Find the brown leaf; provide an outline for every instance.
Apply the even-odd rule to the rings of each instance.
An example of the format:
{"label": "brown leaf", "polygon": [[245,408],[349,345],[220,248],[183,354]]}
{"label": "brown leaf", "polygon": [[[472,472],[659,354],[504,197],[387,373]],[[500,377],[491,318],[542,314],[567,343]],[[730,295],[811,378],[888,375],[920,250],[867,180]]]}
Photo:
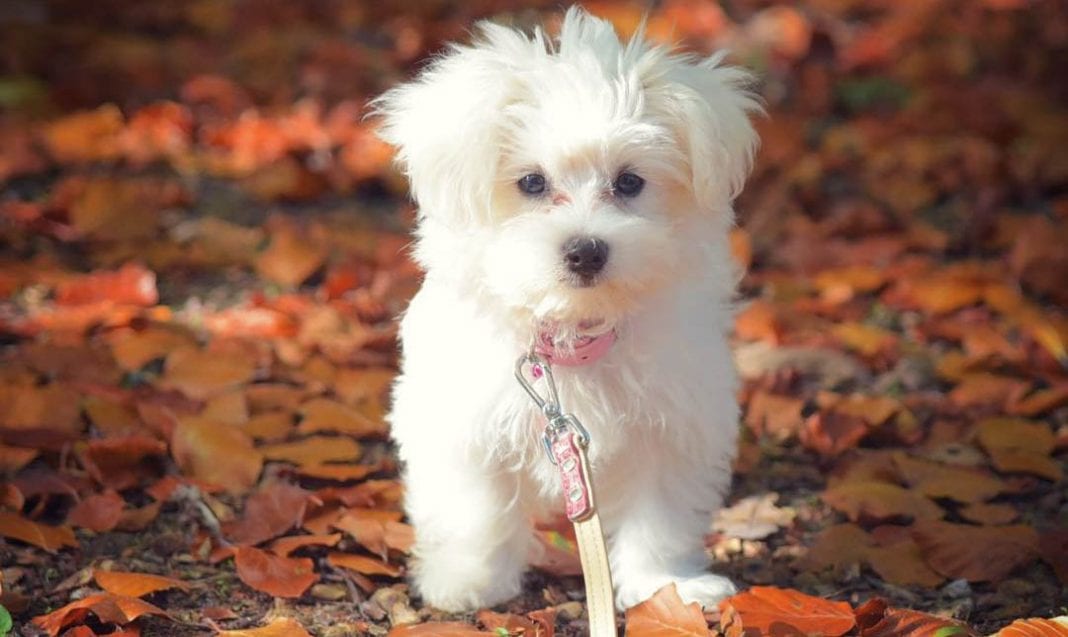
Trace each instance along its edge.
{"label": "brown leaf", "polygon": [[151,574],[130,572],[110,571],[94,569],[93,576],[98,585],[107,592],[120,596],[135,597],[141,597],[162,590],[177,588],[184,590],[191,588],[190,584],[178,579]]}
{"label": "brown leaf", "polygon": [[226,536],[236,544],[256,545],[279,536],[302,523],[311,493],[297,486],[283,482],[274,482],[263,487],[247,498],[242,518],[224,525],[223,530]]}
{"label": "brown leaf", "polygon": [[349,513],[333,523],[336,528],[349,534],[357,542],[384,560],[388,560],[388,552],[390,548],[404,552],[410,549],[414,537],[411,527],[405,524],[391,520],[384,520],[360,515],[356,513]]}
{"label": "brown leaf", "polygon": [[1002,481],[987,473],[963,467],[950,466],[911,457],[902,452],[894,453],[894,461],[903,479],[914,489],[931,498],[948,498],[965,503],[976,503],[990,499],[1007,490],[1008,486]]}
{"label": "brown leaf", "polygon": [[335,552],[328,555],[327,560],[332,566],[349,569],[365,575],[384,575],[392,577],[398,577],[403,573],[401,568],[370,557],[347,553],[339,553]]}
{"label": "brown leaf", "polygon": [[883,520],[898,517],[907,517],[919,520],[924,519],[940,519],[943,515],[942,508],[921,495],[886,482],[862,481],[843,483],[826,490],[821,497],[831,506],[847,515],[851,521],[866,519]]}
{"label": "brown leaf", "polygon": [[342,536],[339,532],[331,534],[300,535],[281,537],[273,541],[270,546],[270,551],[280,556],[287,557],[300,548],[307,546],[326,546],[331,547],[336,545]]}
{"label": "brown leaf", "polygon": [[156,287],[156,277],[155,273],[138,264],[130,263],[113,272],[104,271],[91,273],[70,279],[58,285],[55,294],[57,303],[61,305],[80,305],[108,301],[113,303],[146,306],[158,304],[159,297]]}
{"label": "brown leaf", "polygon": [[318,465],[329,462],[336,462],[355,461],[360,457],[361,449],[357,442],[348,437],[312,436],[296,442],[279,443],[261,446],[260,451],[266,459],[284,461],[299,465]]}
{"label": "brown leaf", "polygon": [[471,625],[459,622],[430,622],[422,624],[408,624],[393,627],[386,637],[475,637],[487,635],[493,635],[497,633],[482,631]]}
{"label": "brown leaf", "polygon": [[310,633],[295,619],[286,617],[277,617],[265,626],[249,629],[217,631],[218,637],[311,637]]}
{"label": "brown leaf", "polygon": [[196,479],[222,486],[232,493],[238,494],[246,492],[258,479],[263,463],[263,455],[253,447],[251,439],[243,432],[228,425],[205,420],[198,417],[185,417],[180,419],[174,430],[171,443],[172,454],[179,467],[187,474]]}
{"label": "brown leaf", "polygon": [[626,634],[645,637],[705,637],[714,634],[708,627],[699,603],[684,604],[678,594],[674,584],[669,584],[659,590],[649,599],[627,610],[625,614]]}
{"label": "brown leaf", "polygon": [[119,524],[122,512],[125,507],[125,500],[115,491],[110,489],[101,494],[95,494],[85,498],[72,508],[67,517],[66,524],[86,528],[102,534],[113,529]]}
{"label": "brown leaf", "polygon": [[848,603],[838,602],[806,595],[794,590],[757,586],[720,602],[720,608],[730,606],[737,614],[746,630],[755,629],[779,634],[784,629],[803,634],[822,634],[828,637],[837,637],[851,631],[856,623],[852,608]]}
{"label": "brown leaf", "polygon": [[1068,528],[1058,528],[1041,533],[1039,540],[1039,547],[1041,558],[1051,566],[1062,585],[1068,585]]}
{"label": "brown leaf", "polygon": [[713,529],[731,537],[749,540],[763,539],[790,525],[797,513],[791,508],[774,506],[779,496],[777,493],[768,493],[760,495],[747,497],[732,505],[719,510],[713,522]]}
{"label": "brown leaf", "polygon": [[539,630],[539,626],[528,618],[511,613],[499,613],[488,610],[481,610],[476,615],[476,621],[485,628],[498,634],[503,631],[509,635],[518,634],[524,637],[540,637],[543,633]]}
{"label": "brown leaf", "polygon": [[968,521],[983,525],[1001,525],[1010,523],[1019,517],[1019,512],[1010,504],[973,503],[961,508],[958,512],[961,517]]}
{"label": "brown leaf", "polygon": [[277,597],[292,598],[300,597],[318,578],[314,571],[312,560],[307,558],[292,558],[276,556],[250,546],[237,546],[234,550],[235,567],[238,577],[250,587]]}
{"label": "brown leaf", "polygon": [[228,352],[224,355],[218,352],[187,348],[173,350],[167,357],[164,372],[160,382],[165,386],[177,389],[191,398],[203,400],[236,388],[252,380],[256,372],[256,362],[247,356],[242,356],[235,352]]}
{"label": "brown leaf", "polygon": [[1039,555],[1039,535],[1033,528],[1024,525],[991,527],[977,527],[947,523],[935,520],[920,520],[913,526],[913,535],[926,562],[937,572],[951,578],[962,578],[972,582],[1000,581],[1016,569],[1034,561]]}
{"label": "brown leaf", "polygon": [[101,622],[125,625],[146,614],[169,618],[170,616],[163,610],[138,598],[115,595],[111,593],[98,593],[72,602],[55,611],[34,618],[33,623],[53,637],[59,634],[66,626],[83,621],[91,611]]}
{"label": "brown leaf", "polygon": [[940,637],[972,637],[975,633],[961,623],[948,619],[916,611],[889,607],[885,600],[878,598],[872,598],[856,609],[856,619],[862,637]]}
{"label": "brown leaf", "polygon": [[73,532],[68,526],[48,526],[36,523],[16,513],[7,511],[0,511],[0,536],[19,540],[43,549],[51,553],[55,553],[60,549],[65,547],[78,548],[78,543]]}
{"label": "brown leaf", "polygon": [[778,395],[762,391],[755,391],[746,408],[745,422],[754,433],[758,436],[768,435],[777,440],[785,440],[794,434],[801,425],[801,412],[804,405],[803,401],[797,398]]}
{"label": "brown leaf", "polygon": [[354,409],[337,401],[325,398],[315,398],[301,405],[300,410],[302,418],[298,428],[299,433],[314,433],[322,431],[329,431],[349,435],[358,438],[370,435],[383,435],[386,431],[385,423],[373,421]]}
{"label": "brown leaf", "polygon": [[257,272],[264,278],[287,287],[297,286],[309,277],[321,267],[326,257],[326,252],[323,247],[303,236],[294,228],[286,224],[278,223],[271,233],[271,241],[268,247],[257,259],[255,264]]}
{"label": "brown leaf", "polygon": [[1068,616],[1061,616],[1051,619],[1037,618],[1019,619],[997,632],[994,637],[1068,637]]}
{"label": "brown leaf", "polygon": [[865,419],[834,410],[818,412],[807,417],[799,432],[799,439],[803,446],[816,452],[825,457],[834,457],[854,448],[870,432],[870,427]]}

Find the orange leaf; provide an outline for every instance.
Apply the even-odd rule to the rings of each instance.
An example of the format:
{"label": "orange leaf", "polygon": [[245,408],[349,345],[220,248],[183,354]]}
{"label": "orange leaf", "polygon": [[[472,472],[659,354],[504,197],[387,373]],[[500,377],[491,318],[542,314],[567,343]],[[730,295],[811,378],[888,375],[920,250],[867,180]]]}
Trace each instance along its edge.
{"label": "orange leaf", "polygon": [[180,418],[174,430],[171,443],[172,454],[179,467],[187,474],[196,479],[224,486],[229,492],[237,494],[247,491],[257,480],[263,465],[263,456],[253,447],[251,439],[243,432],[231,426],[195,417]]}
{"label": "orange leaf", "polygon": [[329,462],[342,461],[356,461],[360,454],[360,445],[348,437],[312,436],[296,442],[280,443],[261,446],[260,450],[265,458],[272,460],[279,460],[293,463],[299,465],[317,465]]}
{"label": "orange leaf", "polygon": [[372,465],[342,464],[307,465],[299,467],[294,471],[301,476],[331,481],[344,482],[356,481],[366,477],[372,473],[382,470],[382,464],[377,463]]}
{"label": "orange leaf", "polygon": [[291,558],[277,556],[249,546],[237,546],[234,550],[235,566],[238,577],[250,587],[277,597],[293,598],[300,597],[318,578],[314,571],[312,560],[307,558]]}
{"label": "orange leaf", "polygon": [[394,626],[386,637],[477,637],[487,635],[494,635],[498,633],[482,631],[469,624],[457,622],[431,622],[422,624],[413,624]]}
{"label": "orange leaf", "polygon": [[540,637],[539,626],[528,618],[511,613],[498,613],[487,609],[479,611],[476,615],[476,620],[485,628],[499,634],[503,631],[510,635],[515,634],[532,637]]}
{"label": "orange leaf", "polygon": [[962,578],[972,582],[1000,581],[1016,569],[1032,562],[1038,557],[1039,535],[1032,527],[1022,525],[991,527],[978,527],[954,524],[933,520],[920,520],[914,526],[912,532],[926,562],[937,572],[951,578]]}
{"label": "orange leaf", "polygon": [[68,547],[77,548],[78,544],[73,532],[69,527],[63,526],[54,527],[39,524],[27,519],[16,513],[5,511],[0,511],[0,536],[19,540],[34,545],[51,553],[56,553],[60,548]]}
{"label": "orange leaf", "polygon": [[866,481],[844,483],[826,490],[822,497],[829,505],[846,514],[849,519],[855,521],[865,518],[872,518],[880,520],[898,517],[909,517],[917,519],[940,519],[943,515],[942,509],[930,500],[919,494],[885,482]]}
{"label": "orange leaf", "polygon": [[698,603],[684,604],[678,594],[674,584],[669,584],[659,590],[649,599],[627,610],[625,616],[626,634],[645,637],[681,637],[698,636],[703,637],[712,635]]}
{"label": "orange leaf", "polygon": [[728,605],[734,609],[746,629],[756,629],[769,632],[782,633],[784,628],[804,634],[821,634],[830,637],[837,637],[851,631],[856,623],[852,607],[847,603],[833,601],[806,595],[794,590],[758,586],[720,602],[721,608]]}
{"label": "orange leaf", "polygon": [[283,482],[275,482],[261,488],[247,499],[242,517],[236,521],[224,526],[224,533],[236,544],[256,545],[279,536],[293,528],[299,526],[303,519],[311,493],[297,486]]}
{"label": "orange leaf", "polygon": [[970,637],[975,633],[961,623],[948,619],[912,610],[890,608],[885,601],[879,598],[872,598],[856,609],[856,620],[862,637],[961,637]]}
{"label": "orange leaf", "polygon": [[319,269],[326,257],[325,249],[302,236],[293,228],[280,224],[273,230],[269,246],[257,259],[255,264],[257,272],[264,278],[288,287],[297,286]]}
{"label": "orange leaf", "polygon": [[137,598],[115,595],[111,593],[99,593],[80,599],[50,613],[33,618],[33,623],[53,637],[57,635],[66,626],[83,621],[90,612],[103,622],[120,625],[125,625],[146,614],[164,617],[170,617],[164,610]]}
{"label": "orange leaf", "polygon": [[131,597],[141,597],[162,590],[177,588],[184,590],[191,588],[190,584],[178,579],[151,574],[94,569],[93,576],[98,585],[107,592],[117,595]]}
{"label": "orange leaf", "polygon": [[342,536],[339,532],[331,534],[303,535],[280,537],[270,544],[270,549],[273,553],[287,558],[291,553],[298,549],[307,546],[335,546]]}
{"label": "orange leaf", "polygon": [[402,572],[401,568],[369,557],[346,553],[329,553],[327,560],[333,566],[349,569],[365,575],[386,575],[392,577],[399,577]]}
{"label": "orange leaf", "polygon": [[949,498],[964,503],[976,503],[990,499],[1007,490],[1009,485],[987,473],[964,467],[950,466],[911,457],[902,452],[894,453],[894,461],[904,481],[923,494],[932,498]]}
{"label": "orange leaf", "polygon": [[116,491],[108,489],[104,494],[94,494],[82,500],[69,512],[66,522],[71,525],[90,529],[98,533],[106,532],[114,529],[120,521],[122,512],[125,507],[125,501]]}
{"label": "orange leaf", "polygon": [[164,386],[175,388],[191,398],[203,400],[218,394],[224,393],[252,380],[256,372],[256,363],[250,357],[241,355],[235,352],[226,352],[224,356],[217,352],[188,348],[173,350],[167,357],[164,373],[160,380]]}
{"label": "orange leaf", "polygon": [[1037,618],[1019,619],[997,632],[994,637],[1068,637],[1068,616],[1061,616],[1051,619]]}
{"label": "orange leaf", "polygon": [[286,617],[273,619],[270,624],[258,628],[235,630],[222,630],[217,633],[217,637],[312,637],[297,620]]}
{"label": "orange leaf", "polygon": [[386,432],[385,424],[373,421],[356,410],[337,401],[326,398],[313,398],[299,407],[302,419],[298,427],[299,433],[314,433],[322,431],[331,431],[349,435],[358,438],[370,435],[380,435]]}
{"label": "orange leaf", "polygon": [[156,277],[155,273],[138,264],[131,263],[114,272],[96,272],[73,278],[60,284],[56,290],[56,303],[62,305],[80,305],[108,301],[118,304],[149,306],[155,305],[160,300],[156,287]]}

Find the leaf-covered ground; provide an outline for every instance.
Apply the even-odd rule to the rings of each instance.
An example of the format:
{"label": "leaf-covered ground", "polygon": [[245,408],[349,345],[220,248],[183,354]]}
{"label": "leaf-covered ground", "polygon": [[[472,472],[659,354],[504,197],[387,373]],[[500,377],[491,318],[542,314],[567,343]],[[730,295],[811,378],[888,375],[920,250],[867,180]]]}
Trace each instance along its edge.
{"label": "leaf-covered ground", "polygon": [[[365,101],[404,76],[446,39],[461,38],[477,16],[525,24],[555,17],[555,3],[500,0],[366,3],[247,0],[162,2],[5,0],[0,15],[0,630],[9,611],[19,635],[356,635],[583,634],[582,585],[566,530],[544,529],[547,560],[529,576],[524,597],[476,616],[447,617],[410,597],[402,575],[412,533],[399,512],[402,493],[382,416],[397,358],[394,322],[421,276],[404,253],[412,212],[385,148],[363,118]],[[740,202],[735,254],[746,266],[736,340],[746,416],[730,507],[710,526],[707,544],[718,569],[750,589],[704,616],[666,590],[625,617],[631,635],[774,634],[930,635],[987,634],[1028,616],[1002,635],[1068,634],[1064,624],[1039,620],[1068,613],[1068,248],[1068,74],[1068,9],[1058,0],[810,0],[795,6],[758,1],[665,0],[657,3],[597,2],[587,5],[629,33],[649,9],[649,34],[702,52],[730,46],[737,61],[758,70],[768,110],[758,168]]]}

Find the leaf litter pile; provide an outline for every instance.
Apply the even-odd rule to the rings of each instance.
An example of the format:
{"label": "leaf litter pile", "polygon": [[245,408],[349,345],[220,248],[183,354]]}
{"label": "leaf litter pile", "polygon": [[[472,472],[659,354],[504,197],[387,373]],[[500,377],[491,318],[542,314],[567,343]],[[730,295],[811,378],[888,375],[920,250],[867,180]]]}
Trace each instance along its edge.
{"label": "leaf litter pile", "polygon": [[[397,360],[394,323],[421,276],[405,253],[412,213],[386,147],[376,140],[363,105],[478,17],[493,16],[523,24],[553,18],[553,3],[430,2],[390,8],[370,3],[299,3],[259,0],[146,3],[11,0],[0,12],[0,520],[0,626],[21,635],[528,635],[579,635],[585,628],[573,541],[559,524],[538,531],[547,551],[519,599],[473,616],[446,616],[409,595],[404,576],[413,533],[401,514],[402,490],[383,417]],[[725,47],[758,72],[770,116],[758,124],[764,141],[756,173],[741,201],[733,248],[745,266],[735,345],[743,376],[744,430],[729,507],[710,525],[707,546],[719,569],[747,589],[713,610],[683,605],[670,586],[623,618],[631,635],[1005,635],[1067,635],[1068,581],[1068,248],[1068,79],[1060,62],[1068,52],[1068,15],[1056,0],[816,1],[790,6],[755,1],[666,0],[653,6],[607,1],[588,5],[630,33],[649,9],[649,35],[702,51]]]}

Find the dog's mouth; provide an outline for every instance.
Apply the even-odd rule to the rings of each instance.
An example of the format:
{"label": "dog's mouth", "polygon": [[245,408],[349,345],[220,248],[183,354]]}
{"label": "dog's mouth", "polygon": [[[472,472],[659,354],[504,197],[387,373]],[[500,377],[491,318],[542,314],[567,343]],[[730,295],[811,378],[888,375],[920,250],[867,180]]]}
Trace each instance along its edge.
{"label": "dog's mouth", "polygon": [[611,349],[617,338],[616,330],[605,319],[585,319],[572,326],[566,326],[558,324],[544,324],[538,331],[534,348],[536,352],[547,359],[550,363],[567,366],[576,366],[591,363],[601,358]]}

